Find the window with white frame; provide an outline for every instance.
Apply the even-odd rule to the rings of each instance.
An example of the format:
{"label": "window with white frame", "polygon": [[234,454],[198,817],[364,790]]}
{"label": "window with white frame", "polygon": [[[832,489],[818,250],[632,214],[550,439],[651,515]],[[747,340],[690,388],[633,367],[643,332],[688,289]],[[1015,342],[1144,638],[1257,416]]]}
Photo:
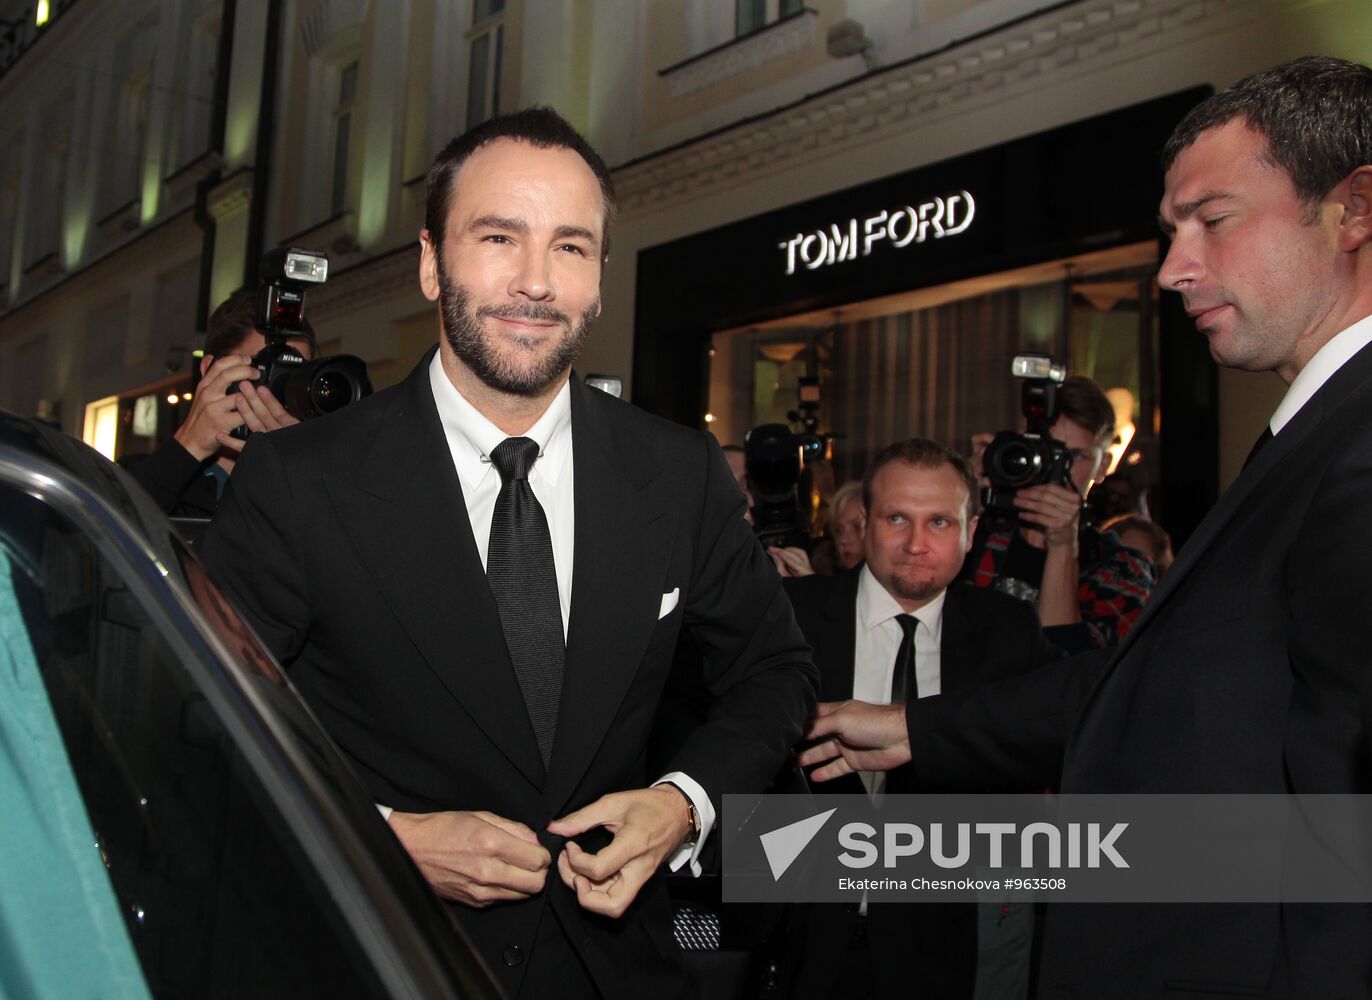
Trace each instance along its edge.
{"label": "window with white frame", "polygon": [[740,37],[760,29],[779,20],[800,12],[803,8],[803,0],[736,0],[735,35]]}
{"label": "window with white frame", "polygon": [[504,0],[473,0],[473,23],[468,35],[468,75],[466,127],[470,128],[498,114],[500,110],[500,81],[502,64]]}

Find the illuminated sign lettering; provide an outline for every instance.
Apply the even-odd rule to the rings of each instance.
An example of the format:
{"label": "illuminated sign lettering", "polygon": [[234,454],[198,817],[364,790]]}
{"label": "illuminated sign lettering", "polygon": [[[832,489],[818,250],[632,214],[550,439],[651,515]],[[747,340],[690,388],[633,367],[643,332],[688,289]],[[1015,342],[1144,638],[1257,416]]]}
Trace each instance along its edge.
{"label": "illuminated sign lettering", "polygon": [[914,206],[906,205],[888,211],[884,210],[860,219],[852,218],[846,223],[833,223],[828,227],[800,233],[777,244],[785,253],[787,275],[793,274],[801,267],[812,270],[869,255],[883,241],[897,248],[954,235],[967,231],[975,215],[975,200],[966,190],[943,197],[936,197]]}

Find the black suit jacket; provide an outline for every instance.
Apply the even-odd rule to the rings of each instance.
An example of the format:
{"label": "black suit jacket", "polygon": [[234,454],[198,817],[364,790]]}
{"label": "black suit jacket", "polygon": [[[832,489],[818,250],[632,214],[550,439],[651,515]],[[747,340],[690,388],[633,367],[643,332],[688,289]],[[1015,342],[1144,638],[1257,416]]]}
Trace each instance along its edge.
{"label": "black suit jacket", "polygon": [[[1372,350],[1366,347],[1337,371],[1239,476],[1186,545],[1114,657],[1069,661],[1037,678],[1005,682],[972,695],[914,707],[909,715],[915,769],[955,770],[963,781],[1016,769],[1025,758],[1041,769],[1066,718],[1080,710],[1063,768],[1063,792],[1284,793],[1372,793],[1372,661],[1366,624],[1372,591]],[[1050,907],[1040,981],[1040,997],[1270,996],[1295,998],[1372,996],[1372,905],[1210,905]]]}
{"label": "black suit jacket", "polygon": [[[951,1000],[969,1000],[973,993],[977,951],[975,904],[886,904],[869,905],[868,932],[874,982],[878,996],[914,995]],[[948,589],[944,607],[940,655],[940,688],[947,693],[969,692],[986,683],[1035,670],[1061,657],[1045,640],[1033,606],[1000,593],[957,582]],[[855,667],[856,604],[861,566],[836,577],[806,577],[784,581],[820,672],[820,700],[838,701],[852,698]],[[796,998],[833,996],[855,916],[853,907],[819,904],[809,908],[792,993]],[[887,773],[888,793],[913,793],[923,789],[914,770],[905,766]],[[816,793],[866,794],[857,774],[812,786]],[[1023,785],[1005,790],[1022,792],[1032,789]]]}
{"label": "black suit jacket", "polygon": [[[575,552],[564,683],[551,768],[545,774],[467,516],[465,503],[429,385],[429,353],[405,382],[322,419],[251,439],[203,546],[204,558],[306,697],[378,802],[406,811],[486,810],[530,825],[556,858],[562,842],[545,832],[547,823],[612,791],[645,787],[644,746],[682,627],[709,650],[706,682],[720,697],[710,718],[677,752],[670,765],[699,781],[718,809],[724,791],[761,790],[781,765],[814,705],[814,671],[779,582],[743,518],[743,500],[712,437],[658,419],[572,378]],[[548,905],[605,996],[678,995],[688,988],[673,959],[668,903],[659,878],[649,883],[624,918],[614,921],[585,913],[553,870],[540,896],[483,910],[451,908],[512,996],[517,995],[540,917]],[[659,619],[662,596],[676,590],[680,603]]]}

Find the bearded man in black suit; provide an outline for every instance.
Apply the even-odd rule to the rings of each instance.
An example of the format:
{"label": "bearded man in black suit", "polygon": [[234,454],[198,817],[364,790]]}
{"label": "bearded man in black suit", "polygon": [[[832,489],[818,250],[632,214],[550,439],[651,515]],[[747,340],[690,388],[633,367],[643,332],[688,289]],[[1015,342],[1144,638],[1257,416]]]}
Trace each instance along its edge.
{"label": "bearded man in black suit", "polygon": [[[548,109],[533,109],[487,122],[449,144],[429,172],[419,278],[425,296],[439,304],[443,337],[404,383],[323,419],[250,441],[203,550],[206,559],[357,769],[403,844],[513,997],[685,996],[693,990],[673,957],[669,906],[658,869],[694,862],[724,791],[762,790],[781,766],[814,704],[814,670],[777,577],[744,520],[743,500],[712,437],[656,419],[569,376],[572,363],[600,309],[599,290],[613,208],[613,189],[603,161],[567,123]],[[645,774],[644,747],[682,629],[705,651],[705,683],[718,698],[708,719],[676,751],[664,776]]]}

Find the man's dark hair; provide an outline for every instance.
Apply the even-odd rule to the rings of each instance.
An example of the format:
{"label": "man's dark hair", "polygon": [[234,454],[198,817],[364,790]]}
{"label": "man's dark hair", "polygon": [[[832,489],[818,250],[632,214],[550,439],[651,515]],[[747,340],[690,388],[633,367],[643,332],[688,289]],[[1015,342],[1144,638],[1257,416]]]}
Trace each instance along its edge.
{"label": "man's dark hair", "polygon": [[577,153],[594,173],[600,186],[604,203],[604,231],[602,239],[602,256],[608,256],[610,226],[615,212],[616,202],[610,171],[602,159],[576,129],[550,107],[536,106],[487,120],[454,139],[437,155],[426,176],[425,226],[441,259],[441,248],[454,182],[461,167],[471,155],[487,143],[503,138],[524,142],[542,149],[566,148]]}
{"label": "man's dark hair", "polygon": [[862,496],[864,509],[870,514],[872,502],[872,485],[875,477],[882,467],[898,461],[923,469],[936,469],[946,465],[952,468],[963,480],[968,492],[966,522],[970,522],[979,509],[979,493],[977,479],[968,460],[958,453],[931,440],[919,438],[912,438],[895,442],[885,448],[872,459],[865,471],[862,483]]}
{"label": "man's dark hair", "polygon": [[[258,288],[243,288],[233,293],[215,309],[208,321],[204,350],[206,355],[217,358],[237,351],[249,335],[257,331],[257,307],[259,292]],[[313,329],[308,320],[302,317],[302,336],[309,343],[312,355],[318,355],[317,340]]]}
{"label": "man's dark hair", "polygon": [[1372,68],[1331,57],[1308,56],[1292,60],[1244,79],[1205,100],[1182,119],[1167,142],[1162,155],[1164,171],[1169,170],[1179,155],[1205,132],[1238,119],[1267,140],[1266,161],[1288,174],[1299,197],[1311,211],[1334,186],[1359,166],[1372,163]]}
{"label": "man's dark hair", "polygon": [[1059,414],[1093,434],[1100,443],[1105,444],[1114,436],[1115,422],[1113,406],[1099,385],[1085,376],[1072,376],[1064,381],[1057,391],[1057,397]]}

